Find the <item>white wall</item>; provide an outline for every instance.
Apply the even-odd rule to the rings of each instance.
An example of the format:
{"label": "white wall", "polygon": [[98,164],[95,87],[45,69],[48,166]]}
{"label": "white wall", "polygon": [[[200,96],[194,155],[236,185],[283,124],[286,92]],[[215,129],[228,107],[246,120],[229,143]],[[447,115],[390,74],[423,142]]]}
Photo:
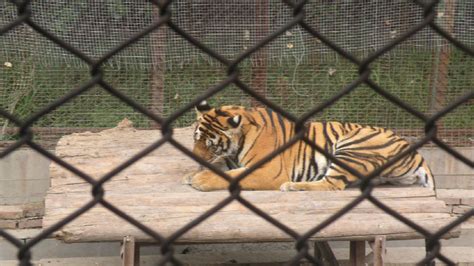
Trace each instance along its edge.
{"label": "white wall", "polygon": [[13,204],[11,205],[19,204],[39,202],[43,201],[46,191],[50,185],[49,172],[49,160],[44,157],[35,151],[26,149],[21,149],[11,153],[0,161],[0,205]]}

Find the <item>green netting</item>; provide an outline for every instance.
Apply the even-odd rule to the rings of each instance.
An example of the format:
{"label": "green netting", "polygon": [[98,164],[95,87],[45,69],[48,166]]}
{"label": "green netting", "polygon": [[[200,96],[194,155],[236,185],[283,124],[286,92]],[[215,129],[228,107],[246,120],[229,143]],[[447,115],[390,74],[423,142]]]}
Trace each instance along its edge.
{"label": "green netting", "polygon": [[[170,30],[163,28],[142,39],[108,61],[104,66],[106,81],[138,102],[165,116],[170,114],[210,87],[214,86],[226,77],[226,71],[219,63],[203,53]],[[295,27],[273,41],[262,51],[240,65],[242,80],[254,88],[265,93],[269,99],[297,115],[301,115],[336,93],[356,78],[358,69],[299,27]],[[474,88],[474,59],[451,46],[429,28],[426,28],[372,64],[372,78],[385,89],[427,114],[433,113]],[[0,107],[24,119],[90,78],[88,66],[78,59],[26,26],[20,26],[0,38]],[[31,7],[34,21],[92,58],[97,58],[152,23],[159,11],[146,1],[118,0],[59,1],[32,1]],[[179,0],[172,3],[173,21],[209,47],[231,60],[292,19],[292,10],[277,0],[239,0],[225,1],[209,0],[189,1]],[[380,48],[422,20],[423,9],[409,0],[391,1],[376,0],[360,1],[311,1],[305,8],[307,22],[342,48],[361,58]],[[78,131],[115,126],[124,117],[131,119],[137,127],[151,127],[153,123],[97,86],[39,120],[34,126],[41,129],[38,140],[54,139],[65,132]],[[313,119],[351,121],[396,129],[404,134],[417,136],[422,128],[422,123],[366,87],[361,87]],[[474,47],[474,1],[456,0],[451,7],[442,2],[438,9],[437,22],[458,39],[470,47]],[[473,145],[474,133],[474,105],[470,102],[442,120],[441,137],[453,145]],[[231,104],[252,105],[252,100],[237,88],[231,86],[210,100],[215,105]],[[0,1],[0,27],[16,17],[14,5]],[[14,139],[10,122],[0,118],[0,128],[3,140]],[[176,126],[187,126],[194,120],[194,114],[190,112],[176,122]]]}

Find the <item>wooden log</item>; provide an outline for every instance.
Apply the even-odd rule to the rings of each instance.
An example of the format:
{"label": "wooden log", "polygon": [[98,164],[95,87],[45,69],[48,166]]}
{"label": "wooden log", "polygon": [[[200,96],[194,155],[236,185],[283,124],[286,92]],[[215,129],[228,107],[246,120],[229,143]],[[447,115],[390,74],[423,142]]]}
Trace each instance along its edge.
{"label": "wooden log", "polygon": [[[164,236],[169,236],[229,196],[228,191],[200,192],[180,183],[183,175],[197,169],[197,163],[169,144],[165,144],[120,172],[104,185],[106,200],[123,211]],[[116,128],[94,133],[75,133],[61,138],[56,148],[56,155],[97,180],[162,137],[158,130],[136,130],[126,121]],[[242,191],[242,197],[302,235],[345,206],[361,193],[357,188],[344,191],[308,192],[285,193],[278,191]],[[291,241],[295,240],[239,203],[234,201],[178,239],[177,243]],[[334,223],[315,234],[310,240],[370,240],[379,235],[386,235],[388,239],[404,239],[423,238],[416,231],[385,213],[365,200]],[[415,187],[395,188],[375,188],[372,194],[387,205],[423,227],[435,232],[454,219],[442,201],[436,199],[433,190]],[[155,242],[152,238],[101,206],[96,206],[56,232],[55,236],[68,242],[107,241],[121,241],[124,235],[132,236],[139,242]],[[53,162],[50,167],[52,185],[46,197],[46,209],[43,224],[46,228],[56,223],[91,200],[91,185]],[[192,145],[192,128],[174,129],[173,137],[189,149]],[[457,227],[443,237],[457,237],[460,231]]]}
{"label": "wooden log", "polygon": [[474,191],[471,189],[438,189],[437,191],[438,197],[444,200],[445,199],[474,199]]}
{"label": "wooden log", "polygon": [[[138,205],[150,207],[157,206],[162,213],[172,213],[177,210],[185,212],[202,212],[214,206],[230,195],[222,193],[217,197],[212,196],[208,199],[194,195],[186,197],[186,193],[168,193],[172,195],[165,195],[155,198],[151,195],[144,197],[141,195],[128,195],[129,199],[122,199],[117,195],[105,197],[111,203],[128,208]],[[332,201],[327,200],[323,201],[318,201],[317,197],[295,197],[298,199],[307,200],[306,202],[290,201],[280,201],[277,192],[271,193],[279,199],[277,203],[268,198],[258,197],[257,193],[245,193],[246,199],[250,200],[259,208],[269,213],[276,214],[283,211],[300,214],[313,215],[332,214],[347,205],[351,200],[344,200],[340,199]],[[414,214],[445,214],[447,209],[441,201],[397,201],[396,199],[382,200],[389,207],[401,213]],[[62,194],[49,197],[48,202],[53,209],[49,214],[68,209],[81,207],[91,197],[87,195],[69,195],[65,198]],[[363,202],[351,210],[351,214],[385,214],[382,210],[376,208],[369,202]],[[234,212],[237,213],[242,211],[242,205],[235,203],[231,203],[225,208],[228,213]],[[280,197],[286,199],[289,197]]]}
{"label": "wooden log", "polygon": [[[178,241],[183,243],[200,242],[251,242],[274,241],[292,241],[292,238],[242,206],[234,206],[239,211],[231,211],[225,208],[185,234]],[[363,240],[372,239],[377,235],[385,234],[388,239],[406,239],[423,238],[416,232],[407,226],[385,214],[377,214],[349,213],[315,235],[312,240],[344,240],[359,239]],[[103,208],[97,206],[61,229],[55,236],[68,242],[97,241],[120,241],[120,236],[125,234],[135,236],[139,242],[153,241],[150,237]],[[203,211],[183,210],[178,205],[174,211],[164,211],[158,206],[149,206],[138,204],[134,206],[123,206],[114,204],[124,211],[165,236],[169,236],[180,228],[191,222],[200,215]],[[269,214],[301,234],[329,218],[330,214],[309,214],[295,212],[288,210],[281,211]],[[433,231],[437,230],[452,220],[451,215],[442,213],[425,213],[419,214],[414,213],[403,215]],[[47,226],[62,219],[78,208],[59,209],[54,211],[52,207],[43,224]],[[459,231],[455,230],[445,236],[449,238],[458,235]]]}

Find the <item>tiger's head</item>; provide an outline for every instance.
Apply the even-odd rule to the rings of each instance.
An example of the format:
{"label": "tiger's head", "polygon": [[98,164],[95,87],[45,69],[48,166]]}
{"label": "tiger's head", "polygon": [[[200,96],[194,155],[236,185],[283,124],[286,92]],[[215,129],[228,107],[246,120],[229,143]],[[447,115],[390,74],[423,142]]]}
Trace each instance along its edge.
{"label": "tiger's head", "polygon": [[197,121],[194,133],[194,146],[193,153],[211,163],[227,160],[234,160],[240,146],[245,125],[244,117],[238,112],[241,112],[243,108],[226,106],[219,108],[211,108],[207,102],[203,101],[196,107],[197,117]]}

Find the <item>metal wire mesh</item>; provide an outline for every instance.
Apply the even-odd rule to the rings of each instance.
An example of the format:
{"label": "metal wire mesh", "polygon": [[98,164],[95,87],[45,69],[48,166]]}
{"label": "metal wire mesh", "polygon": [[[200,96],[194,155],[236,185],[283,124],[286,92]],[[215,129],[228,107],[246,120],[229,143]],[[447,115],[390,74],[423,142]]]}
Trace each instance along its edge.
{"label": "metal wire mesh", "polygon": [[[440,6],[439,1],[389,2],[385,5],[366,5],[361,2],[336,1],[309,3],[305,1],[272,1],[268,8],[262,7],[267,1],[231,1],[221,13],[221,1],[155,1],[135,3],[125,1],[113,11],[123,14],[116,19],[129,26],[113,33],[109,32],[115,20],[95,14],[94,1],[76,2],[56,1],[52,2],[18,0],[2,3],[0,30],[1,46],[16,45],[0,51],[7,60],[4,66],[1,87],[7,78],[15,81],[2,96],[14,97],[1,105],[0,115],[4,121],[18,128],[17,138],[0,153],[0,159],[23,145],[27,145],[88,182],[92,189],[93,199],[63,220],[24,243],[0,229],[0,235],[18,248],[18,258],[21,265],[31,265],[31,249],[46,237],[98,204],[103,206],[155,239],[161,246],[162,259],[160,263],[181,264],[173,255],[174,241],[225,206],[235,200],[294,238],[297,255],[288,263],[295,265],[304,258],[315,264],[322,264],[309,253],[307,240],[364,200],[372,202],[382,210],[421,233],[427,240],[427,255],[419,264],[429,263],[437,258],[448,264],[455,264],[440,252],[440,236],[474,215],[474,210],[469,211],[436,233],[432,233],[387,207],[371,194],[373,187],[369,181],[406,154],[431,141],[470,167],[474,167],[474,162],[460,154],[442,139],[442,128],[466,119],[467,129],[472,128],[472,81],[473,35],[472,29],[456,25],[473,25],[471,13],[474,9],[469,1],[456,1],[456,14],[462,12],[443,29],[436,22],[443,12],[449,13],[448,1]],[[164,143],[169,143],[229,181],[230,196],[167,238],[144,225],[104,199],[103,185],[115,175]],[[262,211],[240,195],[239,183],[246,175],[301,139],[342,167],[360,178],[362,195],[305,234],[300,235]],[[201,100],[222,95],[223,102],[239,97],[238,104],[256,100],[296,123],[296,133],[294,138],[234,179],[194,155],[174,140],[172,128],[183,115]],[[49,127],[56,122],[70,125],[52,114],[60,110],[84,119],[83,123],[91,123],[85,110],[104,120],[97,125],[104,126],[114,117],[100,116],[90,106],[110,104],[107,114],[136,113],[144,117],[143,125],[149,125],[148,119],[160,125],[164,137],[97,181],[54,155],[37,143],[32,127],[41,124]],[[425,131],[412,147],[369,175],[362,176],[304,137],[304,123],[322,111],[327,117],[342,118],[358,109],[352,106],[363,94],[371,98],[371,104],[351,118],[359,122],[365,119],[362,115],[374,107],[374,98],[392,105],[401,121],[416,121]],[[455,83],[458,78],[465,86],[453,85],[455,93],[441,90],[445,97],[437,97],[430,108],[416,103],[430,99],[430,92],[415,92],[413,97],[396,91],[381,74],[393,74],[397,85],[404,81],[433,85],[423,77],[396,76],[399,71],[421,69],[427,76],[432,66],[420,66],[421,60],[412,65],[406,60],[421,53],[418,46],[427,44],[435,49],[428,61],[433,57],[446,58],[444,52],[453,50],[448,68],[441,66],[447,62],[439,59],[436,68],[451,71],[453,64],[456,73],[447,73],[443,82]],[[196,86],[182,92],[177,89],[150,95],[134,88],[143,88],[142,78],[127,80],[120,71],[130,72],[133,67],[162,70],[163,62],[173,62],[166,66],[166,72],[185,83],[192,78],[213,73],[212,78],[188,86]],[[47,84],[50,78],[67,81],[48,91],[34,86],[35,93],[49,93],[49,102],[36,102],[23,94],[31,84]],[[249,70],[258,71],[262,65],[268,68],[268,84],[274,84],[275,93],[270,89],[254,88],[248,84],[257,84]],[[316,92],[320,95],[309,102],[301,102],[302,108],[291,115],[281,103],[289,101],[292,105]],[[326,84],[319,75],[307,82],[316,83],[315,87],[300,89],[303,73],[324,73]],[[149,102],[149,98],[180,100],[179,104],[156,108]],[[254,19],[269,27],[246,31],[234,27],[249,22],[255,28]],[[370,18],[360,24],[337,20],[347,16],[343,12],[349,12],[356,18]],[[35,108],[18,113],[18,102],[28,100]],[[76,109],[71,103],[77,101],[85,105],[96,96],[97,101],[83,110]],[[309,41],[313,46],[293,54],[301,45],[296,39]],[[157,55],[153,48],[177,49],[175,53]],[[170,84],[166,77],[151,77],[149,82]],[[333,18],[337,21],[326,31],[319,24]],[[71,23],[56,24],[72,14],[80,20]],[[336,37],[340,34],[350,36],[358,40],[355,44]],[[280,53],[280,57],[261,59],[276,48]],[[381,123],[386,122],[387,111],[377,115],[371,114]],[[261,12],[276,12],[282,16],[260,17]],[[334,114],[333,106],[348,109],[347,113]],[[125,16],[128,12],[140,14],[141,21]],[[177,53],[186,53],[185,61],[174,61]],[[198,69],[190,76],[182,70],[191,66]],[[18,65],[22,75],[6,72]],[[195,67],[198,61],[209,62],[206,68]],[[377,23],[378,13],[390,13]],[[126,90],[122,86],[127,82],[137,85]],[[179,43],[188,43],[186,52],[180,49]],[[119,111],[113,102],[127,107]],[[305,62],[319,62],[316,66],[309,67]],[[334,75],[340,78],[339,82],[330,83]],[[271,60],[281,61],[275,66],[269,64]],[[347,72],[347,76],[337,76],[337,72]],[[36,64],[21,64],[22,59]],[[348,65],[343,70],[334,64]],[[206,41],[209,36],[220,41]],[[250,96],[240,101],[242,93]],[[227,37],[235,33],[236,41]],[[318,89],[331,85],[328,91]],[[215,31],[209,30],[208,25],[214,25]],[[465,71],[468,76],[456,76]],[[23,42],[28,35],[31,42]],[[403,15],[406,20],[396,20]],[[312,5],[318,6],[313,13]],[[103,101],[107,94],[110,100]],[[400,124],[399,129],[409,124]]]}
{"label": "metal wire mesh", "polygon": [[[160,28],[125,49],[103,64],[105,78],[116,88],[157,114],[168,116],[227,75],[221,64],[171,30]],[[240,63],[241,79],[280,106],[291,109],[295,117],[304,114],[310,107],[323,102],[356,77],[356,66],[296,24],[263,48]],[[387,90],[426,114],[432,114],[458,97],[471,90],[474,84],[474,62],[429,28],[424,28],[401,44],[378,58],[372,65],[373,78]],[[88,79],[87,64],[59,47],[24,23],[7,32],[0,41],[0,106],[20,118],[25,118],[67,91]],[[151,24],[158,10],[145,1],[113,0],[91,1],[35,1],[30,4],[33,21],[92,58],[97,58]],[[174,23],[204,44],[230,61],[267,35],[294,19],[283,3],[276,0],[252,1],[247,0],[219,1],[179,1],[171,2]],[[305,21],[343,49],[362,59],[390,42],[423,20],[423,8],[410,1],[390,1],[372,0],[367,2],[353,1],[310,1],[305,8]],[[66,133],[113,126],[125,117],[132,119],[138,127],[154,126],[148,120],[99,88],[91,91],[33,124],[36,131],[35,140],[50,148],[60,136]],[[350,94],[314,119],[357,122],[396,129],[401,135],[415,137],[423,125],[366,87]],[[474,3],[470,1],[441,1],[437,9],[435,21],[470,48],[474,47]],[[455,118],[451,116],[444,118],[438,134],[448,143],[457,146],[472,146],[474,137],[474,111],[473,104],[462,106]],[[229,89],[213,98],[214,105],[231,104],[252,105],[253,101],[237,90]],[[16,8],[3,0],[0,4],[0,25],[6,24],[16,17]],[[0,119],[3,140],[7,141],[16,139],[12,125],[8,120]],[[187,113],[174,124],[181,126],[188,125],[195,117]]]}

